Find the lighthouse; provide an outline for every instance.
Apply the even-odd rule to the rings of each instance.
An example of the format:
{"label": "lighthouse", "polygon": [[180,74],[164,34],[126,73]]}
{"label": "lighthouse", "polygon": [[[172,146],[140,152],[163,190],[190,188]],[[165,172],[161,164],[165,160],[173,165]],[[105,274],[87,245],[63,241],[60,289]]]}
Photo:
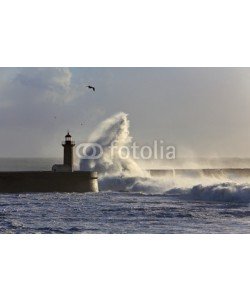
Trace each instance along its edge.
{"label": "lighthouse", "polygon": [[63,164],[56,164],[52,166],[52,171],[14,171],[0,172],[0,193],[17,193],[38,192],[42,193],[57,192],[65,192],[69,193],[73,192],[77,192],[81,193],[86,192],[98,192],[98,177],[97,172],[74,170],[74,149],[75,143],[68,131],[62,144],[64,151]]}
{"label": "lighthouse", "polygon": [[75,145],[75,142],[73,141],[69,131],[65,137],[65,141],[62,142],[62,146],[64,147],[64,166],[66,166],[70,169],[69,170],[73,171],[73,166],[74,158],[73,149]]}
{"label": "lighthouse", "polygon": [[60,165],[60,164],[53,165],[52,170],[54,172],[73,172],[74,160],[74,149],[75,143],[72,139],[72,137],[68,131],[65,137],[65,139],[62,143],[63,148],[64,146],[64,151],[63,164]]}

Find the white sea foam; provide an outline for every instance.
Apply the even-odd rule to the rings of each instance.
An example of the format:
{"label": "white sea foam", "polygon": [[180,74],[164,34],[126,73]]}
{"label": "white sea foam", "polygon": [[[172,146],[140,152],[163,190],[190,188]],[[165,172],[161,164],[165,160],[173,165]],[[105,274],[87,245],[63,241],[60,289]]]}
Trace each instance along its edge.
{"label": "white sea foam", "polygon": [[[103,150],[103,155],[99,159],[95,159],[91,160],[82,159],[80,165],[81,170],[95,170],[107,176],[111,176],[115,175],[120,176],[122,175],[127,176],[145,176],[146,172],[129,156],[127,159],[122,159],[119,154],[119,149],[130,144],[132,140],[129,130],[129,122],[127,114],[121,112],[107,119],[100,124],[93,132],[89,137],[88,142],[100,144]],[[113,142],[116,146],[111,154],[110,148]]]}
{"label": "white sea foam", "polygon": [[[93,170],[98,171],[100,175],[99,184],[101,190],[123,191],[132,192],[139,192],[149,194],[171,194],[176,193],[188,196],[195,199],[214,200],[241,200],[248,201],[250,198],[250,186],[247,179],[230,179],[223,176],[194,176],[187,174],[184,176],[175,176],[151,177],[148,171],[143,170],[137,162],[130,156],[125,159],[120,157],[117,153],[121,147],[129,145],[132,141],[129,129],[130,125],[127,114],[120,112],[102,122],[93,132],[87,141],[102,145],[103,151],[103,155],[98,159],[88,160],[90,159],[81,159],[80,166],[80,170]],[[115,143],[116,147],[111,156],[110,148],[111,144]]]}

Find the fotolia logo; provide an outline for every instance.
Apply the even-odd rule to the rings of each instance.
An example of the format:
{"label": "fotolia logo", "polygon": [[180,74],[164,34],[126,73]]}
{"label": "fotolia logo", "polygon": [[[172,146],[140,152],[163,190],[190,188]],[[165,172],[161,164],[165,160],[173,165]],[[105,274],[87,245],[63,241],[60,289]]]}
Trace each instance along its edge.
{"label": "fotolia logo", "polygon": [[[126,159],[131,158],[135,160],[172,160],[176,158],[176,150],[175,146],[171,145],[165,145],[163,140],[154,140],[153,145],[146,145],[140,146],[135,142],[128,146],[126,145],[119,146],[116,142],[112,142],[111,145],[106,148],[105,153],[106,151],[110,152],[111,159],[115,157],[119,157],[121,159]],[[97,159],[101,158],[104,152],[102,145],[95,143],[80,143],[76,148],[76,155],[81,159]]]}
{"label": "fotolia logo", "polygon": [[97,143],[80,143],[76,148],[76,155],[81,159],[98,159],[102,157],[103,153],[103,149],[101,145]]}

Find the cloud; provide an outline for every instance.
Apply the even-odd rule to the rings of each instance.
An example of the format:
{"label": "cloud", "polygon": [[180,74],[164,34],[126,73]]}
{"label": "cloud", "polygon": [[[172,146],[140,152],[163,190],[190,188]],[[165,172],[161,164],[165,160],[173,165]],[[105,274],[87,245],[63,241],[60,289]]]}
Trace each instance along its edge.
{"label": "cloud", "polygon": [[[59,146],[64,134],[67,129],[82,130],[81,123],[87,119],[89,123],[97,121],[91,117],[97,116],[103,113],[103,109],[89,97],[94,96],[88,90],[83,82],[89,83],[88,78],[82,73],[74,76],[70,68],[0,68],[0,139],[5,141],[0,148],[0,156],[55,156],[58,151]],[[88,93],[88,97],[84,96]]]}
{"label": "cloud", "polygon": [[71,71],[67,68],[26,68],[10,69],[1,69],[0,76],[0,125],[2,129],[0,132],[0,138],[5,141],[0,149],[0,155],[6,156],[6,152],[18,156],[29,156],[33,152],[34,156],[39,156],[43,149],[50,144],[48,137],[48,132],[54,133],[55,124],[53,122],[53,116],[59,111],[61,106],[74,100],[75,93],[72,92],[72,76]]}
{"label": "cloud", "polygon": [[12,83],[11,88],[22,93],[23,94],[27,93],[28,98],[32,92],[35,96],[32,100],[39,101],[41,96],[48,101],[52,101],[61,102],[68,101],[72,100],[71,95],[71,82],[72,74],[68,68],[23,68],[17,75],[14,79]]}
{"label": "cloud", "polygon": [[68,68],[24,68],[21,72],[17,74],[17,75],[14,81],[30,88],[35,88],[43,90],[59,91],[64,91],[69,89],[72,75]]}
{"label": "cloud", "polygon": [[[249,85],[250,77],[250,68],[0,68],[0,137],[1,141],[0,156],[45,156],[53,156],[61,153],[59,145],[66,130],[70,129],[75,139],[84,141],[98,123],[104,119],[120,111],[128,112],[131,123],[131,133],[139,143],[149,143],[155,139],[163,139],[177,146],[179,155],[186,155],[186,149],[190,149],[202,156],[216,153],[221,156],[248,156],[250,144],[248,137],[250,103],[249,99],[250,91]],[[89,91],[85,86],[89,84],[96,86],[96,92]],[[79,125],[84,122],[84,126]]]}

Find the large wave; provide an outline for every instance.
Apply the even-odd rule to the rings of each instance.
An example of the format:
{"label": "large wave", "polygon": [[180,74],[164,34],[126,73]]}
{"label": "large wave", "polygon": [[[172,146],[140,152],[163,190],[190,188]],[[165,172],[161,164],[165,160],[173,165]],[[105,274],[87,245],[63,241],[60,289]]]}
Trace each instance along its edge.
{"label": "large wave", "polygon": [[210,186],[198,185],[194,186],[188,193],[193,199],[200,200],[223,201],[239,201],[250,202],[250,185],[248,184],[242,184],[230,182],[226,182],[226,183],[215,184]]}
{"label": "large wave", "polygon": [[[97,159],[82,159],[80,165],[80,170],[93,170],[97,171],[106,176],[112,175],[121,176],[145,176],[146,172],[136,163],[134,159],[130,156],[125,159],[122,159],[118,152],[123,148],[121,147],[127,146],[131,143],[132,139],[130,135],[129,128],[129,122],[127,114],[121,112],[116,114],[102,122],[99,125],[88,138],[88,142],[92,143],[96,143],[102,146],[103,153],[101,157]],[[112,151],[111,150],[111,145],[115,146]]]}
{"label": "large wave", "polygon": [[[250,184],[230,179],[223,176],[219,177],[200,176],[200,177],[188,175],[184,176],[174,176],[173,178],[165,176],[161,177],[152,177],[149,172],[143,170],[139,163],[130,156],[123,158],[118,154],[123,146],[129,146],[132,141],[129,128],[130,124],[127,113],[120,112],[100,123],[88,138],[88,142],[97,143],[101,145],[103,150],[103,154],[100,158],[91,160],[83,158],[80,163],[80,170],[94,170],[99,172],[99,182],[100,190],[122,191],[131,192],[136,192],[148,194],[154,194],[171,195],[176,194],[190,197],[194,199],[230,201],[233,200],[241,200],[245,201],[250,199]],[[111,144],[116,146],[111,153]]]}

